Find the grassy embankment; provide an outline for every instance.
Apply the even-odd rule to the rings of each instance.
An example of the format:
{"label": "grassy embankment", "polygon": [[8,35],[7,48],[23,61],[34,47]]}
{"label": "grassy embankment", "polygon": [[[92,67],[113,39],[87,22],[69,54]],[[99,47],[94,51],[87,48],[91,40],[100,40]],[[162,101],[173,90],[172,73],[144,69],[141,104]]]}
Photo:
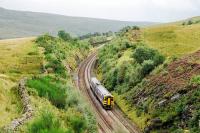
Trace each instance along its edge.
{"label": "grassy embankment", "polygon": [[[90,49],[88,44],[75,40],[65,41],[62,39],[45,35],[38,38],[36,43],[30,39],[19,39],[6,41],[2,41],[1,50],[2,55],[0,61],[2,62],[1,67],[1,81],[3,86],[1,88],[1,110],[1,118],[6,117],[6,119],[1,119],[1,126],[8,124],[12,120],[22,114],[23,110],[16,90],[16,86],[19,79],[25,76],[29,77],[27,84],[27,88],[30,95],[32,105],[35,112],[33,119],[20,128],[18,132],[56,132],[60,133],[67,132],[96,132],[96,127],[95,120],[84,100],[76,91],[72,79],[70,72],[74,72],[78,65],[78,64],[88,53]],[[44,67],[47,71],[45,73]]]}
{"label": "grassy embankment", "polygon": [[35,46],[33,42],[32,43],[33,38],[22,38],[24,39],[19,39],[1,40],[0,43],[0,105],[1,103],[0,111],[0,127],[4,126],[9,123],[13,119],[21,115],[22,113],[22,106],[16,90],[17,84],[19,79],[24,76],[29,76],[40,73],[40,66],[42,62],[42,56],[39,49]]}
{"label": "grassy embankment", "polygon": [[[72,81],[71,71],[72,73],[77,67],[79,62],[87,55],[90,49],[89,45],[85,43],[72,38],[67,33],[62,33],[62,37],[61,35],[60,38],[57,38],[47,35],[42,36],[37,38],[36,42],[39,46],[44,48],[45,61],[44,66],[48,74],[38,75],[31,79],[27,81],[28,90],[31,95],[33,103],[37,110],[36,117],[31,122],[24,126],[21,130],[31,132],[56,132],[60,133],[69,132],[90,132],[88,133],[96,132],[96,126],[95,119],[84,100],[76,90]],[[48,101],[48,103],[44,102]]]}
{"label": "grassy embankment", "polygon": [[[148,130],[155,131],[182,132],[185,130],[189,130],[192,132],[196,132],[200,129],[198,128],[199,108],[198,100],[199,92],[199,80],[198,75],[200,74],[198,70],[199,56],[198,52],[187,57],[182,57],[200,49],[200,24],[197,23],[182,25],[183,22],[178,22],[176,23],[160,25],[139,30],[125,30],[120,35],[117,40],[113,41],[111,45],[106,47],[100,51],[99,57],[100,59],[99,74],[99,78],[103,79],[103,82],[108,89],[113,92],[117,103],[130,119],[137,123],[140,128],[148,127]],[[141,56],[144,60],[139,63],[134,56],[136,52],[135,48],[123,47],[124,42],[118,40],[124,40],[131,45],[135,42],[141,42],[134,45],[138,46],[142,43],[147,47],[158,50],[160,54],[164,55],[166,59],[162,65],[155,67],[149,71],[147,75],[141,77],[141,66],[143,67],[146,59]],[[146,57],[150,57],[151,52],[145,52],[143,51],[141,55],[146,55]],[[152,60],[153,58],[147,58],[147,60]],[[199,20],[196,17],[193,21]],[[105,53],[112,53],[112,55],[108,54],[102,54]]]}

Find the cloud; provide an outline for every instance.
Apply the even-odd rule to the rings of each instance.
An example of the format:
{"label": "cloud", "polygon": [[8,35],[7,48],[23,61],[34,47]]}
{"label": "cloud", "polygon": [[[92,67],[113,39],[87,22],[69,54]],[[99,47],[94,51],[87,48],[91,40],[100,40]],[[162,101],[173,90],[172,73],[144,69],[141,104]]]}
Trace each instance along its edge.
{"label": "cloud", "polygon": [[200,15],[200,0],[13,0],[0,0],[0,6],[2,6],[10,9],[23,10],[54,13],[73,16],[95,17],[98,18],[117,19],[121,20],[144,21],[160,21],[164,22],[169,21],[174,21],[179,19],[183,19],[189,17]]}

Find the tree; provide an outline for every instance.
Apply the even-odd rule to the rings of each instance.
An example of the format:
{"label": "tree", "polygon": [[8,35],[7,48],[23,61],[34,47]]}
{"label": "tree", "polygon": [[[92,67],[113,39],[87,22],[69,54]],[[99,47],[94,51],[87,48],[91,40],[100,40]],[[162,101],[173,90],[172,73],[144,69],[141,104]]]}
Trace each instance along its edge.
{"label": "tree", "polygon": [[154,62],[151,60],[145,60],[142,64],[142,71],[141,71],[143,76],[145,76],[151,72],[154,68],[155,66],[154,67]]}
{"label": "tree", "polygon": [[150,60],[151,59],[152,60],[155,54],[155,50],[153,49],[142,46],[140,46],[136,48],[134,54],[133,52],[133,56],[137,62],[141,64],[141,62],[142,64],[144,60]]}
{"label": "tree", "polygon": [[140,30],[140,27],[137,26],[133,26],[132,29],[135,30]]}
{"label": "tree", "polygon": [[156,53],[154,57],[153,56],[154,65],[157,66],[163,63],[165,59],[165,57],[164,56],[157,52]]}
{"label": "tree", "polygon": [[58,37],[65,41],[68,41],[72,40],[72,39],[69,33],[67,33],[63,30],[62,30],[58,32]]}
{"label": "tree", "polygon": [[71,125],[75,133],[83,133],[85,130],[87,126],[85,121],[83,117],[79,116],[76,116],[72,117],[70,121],[71,121]]}
{"label": "tree", "polygon": [[188,25],[192,25],[193,24],[192,20],[189,20],[187,24]]}
{"label": "tree", "polygon": [[91,44],[94,44],[96,42],[94,37],[91,37],[88,42]]}
{"label": "tree", "polygon": [[122,84],[124,82],[125,78],[126,71],[127,69],[125,61],[124,64],[123,63],[121,67],[120,65],[120,69],[119,69],[117,74],[118,74],[117,78],[118,77],[117,81],[118,79],[118,84]]}

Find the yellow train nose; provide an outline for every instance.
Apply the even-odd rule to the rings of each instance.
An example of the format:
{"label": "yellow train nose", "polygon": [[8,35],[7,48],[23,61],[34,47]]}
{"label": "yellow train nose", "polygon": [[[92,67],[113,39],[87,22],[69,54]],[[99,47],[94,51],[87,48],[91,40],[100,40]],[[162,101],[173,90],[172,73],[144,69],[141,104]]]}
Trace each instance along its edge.
{"label": "yellow train nose", "polygon": [[112,99],[108,98],[108,103],[109,107],[111,104],[111,100]]}

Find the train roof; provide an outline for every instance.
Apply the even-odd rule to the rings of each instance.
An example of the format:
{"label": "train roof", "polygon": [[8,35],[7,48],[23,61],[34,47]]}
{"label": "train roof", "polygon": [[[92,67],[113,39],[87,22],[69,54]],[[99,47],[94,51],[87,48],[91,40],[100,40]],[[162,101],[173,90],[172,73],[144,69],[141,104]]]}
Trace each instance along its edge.
{"label": "train roof", "polygon": [[104,86],[100,85],[96,88],[104,95],[112,95],[110,93]]}
{"label": "train roof", "polygon": [[97,89],[104,95],[110,96],[112,94],[102,85],[101,84],[96,77],[92,77],[91,80],[93,83],[97,85]]}
{"label": "train roof", "polygon": [[101,84],[96,77],[92,77],[91,80],[92,82],[98,85],[100,85]]}

